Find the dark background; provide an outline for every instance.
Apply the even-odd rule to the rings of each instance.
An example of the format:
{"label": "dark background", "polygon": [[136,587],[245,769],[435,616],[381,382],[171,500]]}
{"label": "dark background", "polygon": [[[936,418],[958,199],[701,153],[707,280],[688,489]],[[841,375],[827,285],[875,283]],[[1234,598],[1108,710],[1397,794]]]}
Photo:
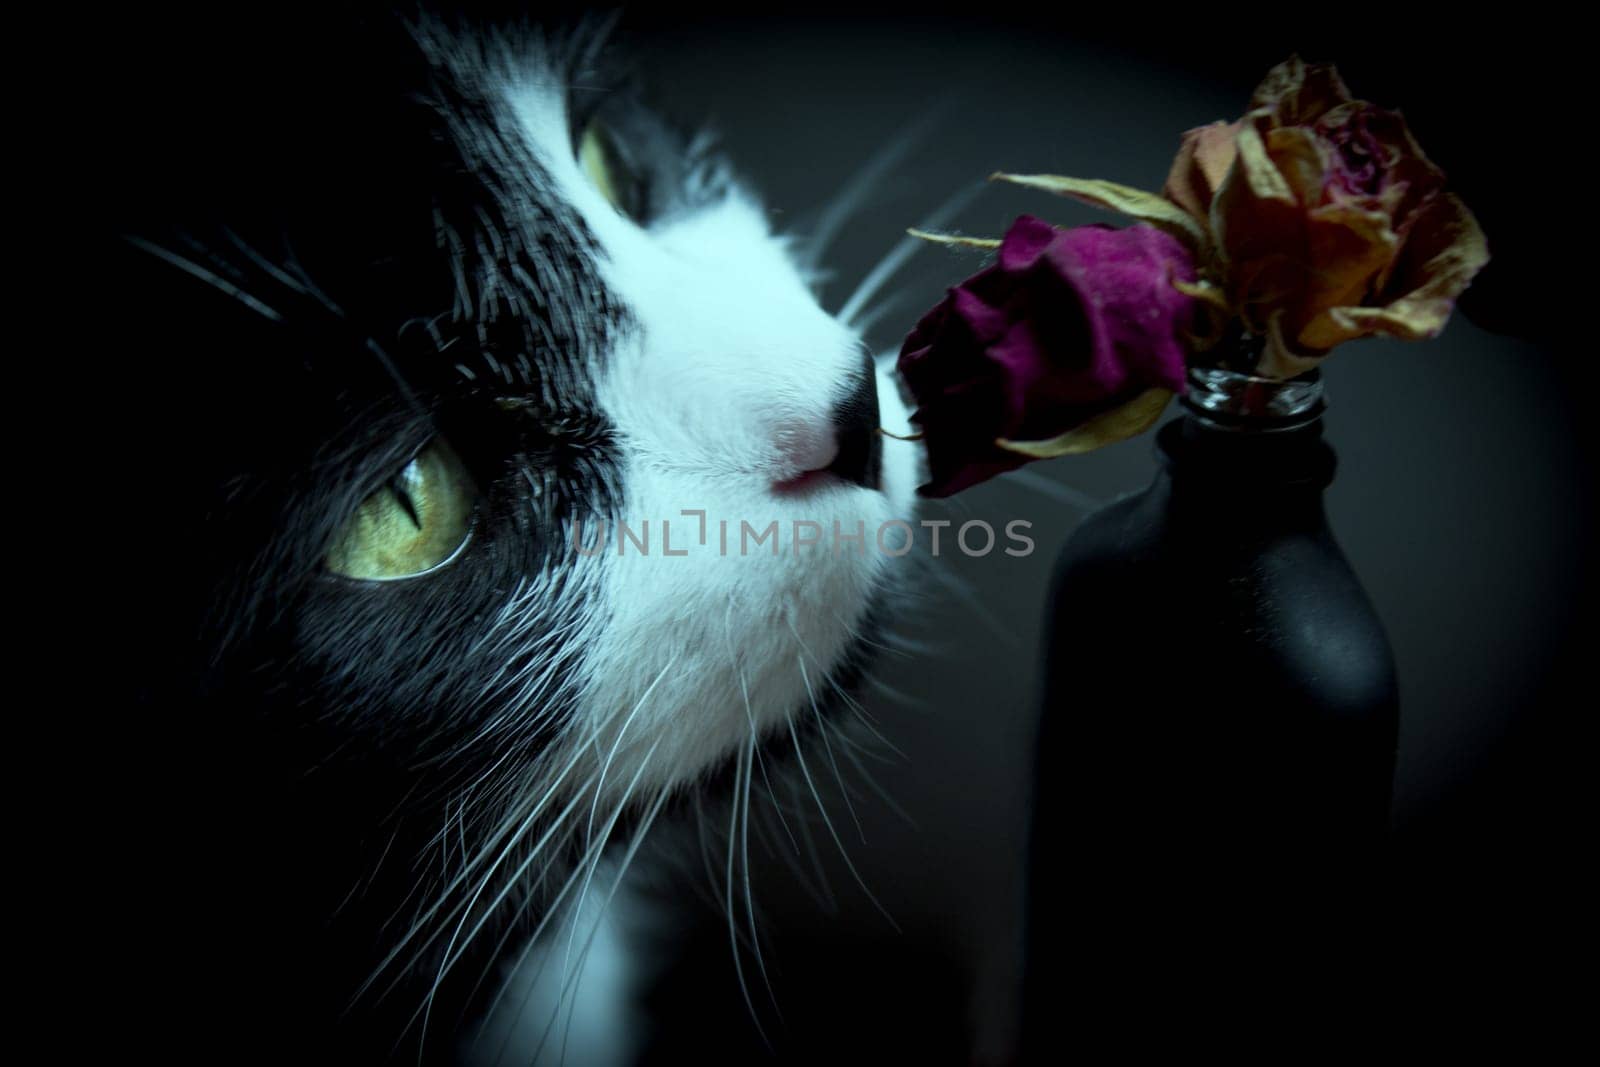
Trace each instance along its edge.
{"label": "dark background", "polygon": [[[834,275],[823,301],[835,309],[902,234],[957,191],[995,170],[1067,173],[1158,189],[1183,129],[1240,114],[1259,76],[1290,53],[1336,62],[1357,95],[1404,111],[1418,139],[1481,218],[1495,256],[1443,338],[1427,344],[1368,341],[1343,348],[1326,364],[1327,432],[1342,464],[1327,499],[1332,524],[1388,629],[1400,668],[1402,717],[1394,801],[1389,950],[1374,961],[1371,1010],[1462,1035],[1536,1011],[1544,1025],[1568,1010],[1557,976],[1576,942],[1572,919],[1588,789],[1577,725],[1588,715],[1583,628],[1591,586],[1593,448],[1584,435],[1590,348],[1578,340],[1584,303],[1573,273],[1584,224],[1565,219],[1581,197],[1569,84],[1574,57],[1532,9],[1487,25],[1390,11],[1293,19],[1281,12],[1124,10],[1057,17],[936,16],[857,9],[737,17],[628,14],[619,32],[639,56],[654,98],[682,119],[709,121],[773,212],[775,227],[801,233],[820,205],[904,128],[932,116],[928,133],[883,180],[824,259]],[[1034,467],[926,509],[927,517],[1029,518],[1039,547],[1031,559],[942,557],[904,631],[927,651],[883,663],[882,680],[900,695],[868,694],[881,731],[905,753],[873,774],[915,826],[864,786],[851,797],[861,832],[833,789],[831,813],[861,878],[901,927],[894,931],[839,861],[819,819],[812,826],[836,901],[819,903],[773,853],[756,875],[781,1023],[766,1022],[780,1053],[806,1061],[850,1049],[889,1050],[924,1063],[1003,1059],[1011,1048],[1018,977],[1020,871],[1035,715],[1039,625],[1049,564],[1088,506],[1143,487],[1155,467],[1150,437]],[[679,959],[662,998],[655,1052],[761,1051],[731,973],[726,925],[710,914],[702,945]],[[922,250],[883,293],[897,302],[869,336],[879,351],[893,351],[918,314],[982,262],[972,254]],[[997,237],[1023,211],[1066,224],[1109,220],[1089,207],[992,186],[949,225],[966,233]],[[1071,1002],[1063,1003],[1063,1035],[1072,1033]]]}

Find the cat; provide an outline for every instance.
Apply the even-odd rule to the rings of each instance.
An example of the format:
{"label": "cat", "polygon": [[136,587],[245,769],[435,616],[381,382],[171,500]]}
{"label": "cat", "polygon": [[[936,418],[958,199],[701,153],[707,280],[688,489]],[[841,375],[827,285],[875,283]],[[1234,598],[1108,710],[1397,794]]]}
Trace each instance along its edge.
{"label": "cat", "polygon": [[529,937],[593,883],[601,855],[621,853],[694,794],[736,794],[785,761],[808,775],[807,747],[845,705],[878,637],[902,570],[874,533],[913,514],[917,450],[884,447],[877,427],[904,420],[904,405],[852,328],[820,307],[809,262],[706,136],[688,134],[648,108],[626,76],[614,77],[606,25],[590,18],[492,28],[436,16],[165,16],[140,11],[119,29],[98,109],[111,240],[96,258],[93,356],[106,406],[95,511],[113,526],[115,631],[102,670],[131,690],[98,727],[94,795],[113,815],[96,860],[120,876],[117,957],[143,972],[119,1002],[128,1043],[156,1042],[166,1060],[320,1055],[348,1062],[452,1057]]}

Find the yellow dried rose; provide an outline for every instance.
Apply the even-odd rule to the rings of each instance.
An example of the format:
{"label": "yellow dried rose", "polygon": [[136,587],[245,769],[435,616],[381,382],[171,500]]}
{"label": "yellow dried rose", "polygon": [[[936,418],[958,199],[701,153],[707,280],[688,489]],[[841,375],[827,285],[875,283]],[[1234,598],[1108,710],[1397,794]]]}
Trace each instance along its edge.
{"label": "yellow dried rose", "polygon": [[1423,154],[1400,115],[1353,98],[1332,65],[1308,65],[1294,57],[1270,71],[1252,95],[1249,113],[1233,123],[1218,122],[1186,132],[1160,196],[1111,182],[1050,175],[993,175],[997,179],[1072,197],[1149,222],[1185,240],[1195,251],[1200,281],[1177,285],[1212,311],[1213,326],[1193,337],[1194,349],[1202,352],[1224,334],[1227,320],[1236,317],[1244,331],[1265,341],[1259,363],[1246,369],[1263,376],[1289,378],[1311,369],[1337,344],[1378,333],[1412,340],[1435,336],[1444,328],[1458,296],[1489,259],[1484,235],[1466,205],[1446,190],[1444,173]]}
{"label": "yellow dried rose", "polygon": [[1457,297],[1488,260],[1485,238],[1468,208],[1445,189],[1445,175],[1425,156],[1399,114],[1353,99],[1332,65],[1306,65],[1296,57],[1273,69],[1253,94],[1250,112],[1234,124],[1217,123],[1187,133],[1163,193],[1205,225],[1225,303],[1247,330],[1268,341],[1257,373],[1286,378],[1311,368],[1336,345],[1365,335],[1385,334],[1412,340],[1434,336],[1443,329]]}

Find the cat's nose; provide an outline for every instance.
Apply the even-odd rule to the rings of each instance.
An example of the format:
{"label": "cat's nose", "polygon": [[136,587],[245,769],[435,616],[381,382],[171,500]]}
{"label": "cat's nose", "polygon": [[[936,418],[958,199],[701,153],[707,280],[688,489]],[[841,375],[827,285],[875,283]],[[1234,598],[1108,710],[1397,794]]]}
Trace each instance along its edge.
{"label": "cat's nose", "polygon": [[829,474],[849,483],[876,490],[880,485],[882,441],[878,434],[879,414],[875,372],[869,355],[864,355],[863,362],[826,418],[784,425],[774,435],[787,468],[796,473],[775,486],[781,491],[794,491],[811,485]]}
{"label": "cat's nose", "polygon": [[882,437],[879,433],[880,417],[875,368],[870,354],[863,349],[863,364],[849,392],[834,410],[832,420],[838,448],[835,456],[826,469],[846,481],[873,490],[880,488],[881,472]]}

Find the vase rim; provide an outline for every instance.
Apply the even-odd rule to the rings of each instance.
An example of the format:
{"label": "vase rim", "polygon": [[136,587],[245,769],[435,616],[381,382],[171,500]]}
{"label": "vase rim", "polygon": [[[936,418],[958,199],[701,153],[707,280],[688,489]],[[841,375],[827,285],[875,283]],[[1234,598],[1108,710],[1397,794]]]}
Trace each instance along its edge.
{"label": "vase rim", "polygon": [[1319,419],[1326,405],[1320,371],[1315,370],[1288,380],[1263,377],[1215,367],[1190,367],[1187,373],[1188,389],[1182,402],[1193,413],[1211,424],[1231,429],[1287,429],[1305,425]]}

